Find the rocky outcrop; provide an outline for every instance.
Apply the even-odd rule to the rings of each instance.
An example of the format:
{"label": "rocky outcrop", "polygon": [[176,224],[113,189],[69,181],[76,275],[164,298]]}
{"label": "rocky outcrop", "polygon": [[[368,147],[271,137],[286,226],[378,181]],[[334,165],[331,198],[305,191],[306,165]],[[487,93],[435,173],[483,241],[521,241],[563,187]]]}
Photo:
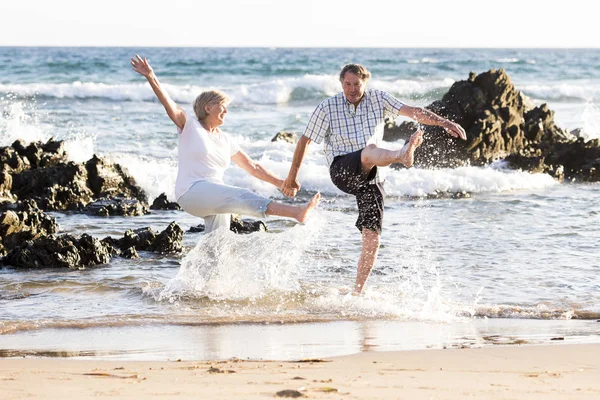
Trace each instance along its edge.
{"label": "rocky outcrop", "polygon": [[71,162],[57,164],[48,168],[41,168],[27,169],[17,174],[13,174],[12,193],[19,199],[33,199],[42,210],[50,211],[80,210],[93,199],[93,193],[87,185],[87,171],[83,165]]}
{"label": "rocky outcrop", "polygon": [[[493,161],[506,158],[510,166],[538,172],[547,172],[558,178],[593,180],[598,180],[598,142],[593,140],[586,142],[556,125],[554,119],[554,112],[545,104],[534,107],[529,99],[515,88],[506,72],[501,69],[488,71],[478,75],[471,73],[467,80],[454,83],[441,100],[432,103],[426,108],[461,125],[467,133],[467,142],[452,138],[440,127],[420,125],[424,132],[424,142],[415,155],[415,164],[424,168],[454,167],[462,165],[484,165]],[[388,121],[384,135],[385,140],[407,139],[418,127],[416,123],[406,122],[397,127],[392,121]]]}
{"label": "rocky outcrop", "polygon": [[58,230],[58,226],[54,218],[39,210],[33,200],[18,204],[13,210],[6,210],[0,214],[0,256],[4,255],[10,250],[29,240],[33,240],[56,233]]}
{"label": "rocky outcrop", "polygon": [[89,215],[105,217],[108,216],[136,216],[148,214],[149,212],[145,204],[136,199],[134,199],[119,196],[112,198],[104,198],[94,201],[83,207],[82,211]]}
{"label": "rocky outcrop", "polygon": [[181,208],[177,202],[169,202],[165,193],[162,193],[156,198],[155,199],[150,207],[151,210],[181,210]]}
{"label": "rocky outcrop", "polygon": [[235,215],[232,215],[230,226],[230,230],[234,232],[234,233],[245,234],[256,232],[265,232],[268,230],[266,226],[262,221],[258,220],[254,221],[244,220],[240,217]]}
{"label": "rocky outcrop", "polygon": [[[265,223],[261,221],[257,220],[244,220],[238,215],[231,215],[230,230],[235,233],[242,234],[246,234],[256,232],[264,232],[269,231]],[[206,227],[202,224],[189,228],[188,232],[193,233],[204,232]]]}
{"label": "rocky outcrop", "polygon": [[173,221],[166,229],[159,233],[155,232],[151,229],[147,227],[134,230],[127,230],[122,238],[116,239],[109,237],[102,240],[107,243],[119,249],[119,253],[130,251],[129,249],[133,248],[137,251],[149,251],[161,253],[169,253],[180,252],[182,248],[183,231],[179,225]]}
{"label": "rocky outcrop", "polygon": [[[101,240],[84,233],[79,238],[69,234],[57,236],[40,232],[35,235],[33,230],[28,236],[23,236],[19,241],[15,235],[10,251],[0,260],[0,264],[16,268],[59,268],[84,269],[91,266],[109,263],[112,257],[117,256],[128,258],[139,258],[137,251],[149,251],[161,253],[172,253],[181,252],[183,231],[174,221],[164,231],[157,233],[148,228],[143,228],[133,231],[127,231],[122,238],[118,239],[107,237]],[[11,211],[7,212],[9,223],[0,226],[3,231],[6,226],[13,226],[15,219]],[[24,234],[29,231],[25,230],[20,233]],[[5,239],[3,243],[8,243]]]}
{"label": "rocky outcrop", "polygon": [[[45,143],[35,142],[27,145],[20,141],[15,141],[12,146],[0,148],[0,159],[2,166],[0,173],[0,201],[6,203],[18,200],[31,199],[35,201],[40,209],[48,211],[81,211],[90,212],[96,215],[142,215],[147,213],[146,196],[142,189],[137,186],[133,178],[119,165],[94,155],[90,160],[83,164],[68,161],[63,142],[51,139]],[[117,205],[109,207],[103,204],[85,209],[93,201],[109,201],[114,198]],[[128,206],[121,206],[126,199]],[[138,203],[134,208],[129,203]]]}
{"label": "rocky outcrop", "polygon": [[288,142],[289,143],[294,144],[298,141],[298,137],[296,133],[295,132],[279,131],[271,140],[271,142],[282,141]]}
{"label": "rocky outcrop", "polygon": [[110,246],[89,235],[85,234],[78,238],[66,234],[58,237],[49,236],[27,241],[9,252],[2,260],[2,264],[11,266],[17,268],[60,268],[83,269],[89,266],[109,263],[111,251]]}
{"label": "rocky outcrop", "polygon": [[99,158],[95,155],[84,164],[88,174],[87,184],[94,194],[96,198],[116,197],[117,196],[128,198],[134,198],[144,203],[147,203],[147,197],[143,190],[137,186],[135,181],[124,168],[103,158]]}

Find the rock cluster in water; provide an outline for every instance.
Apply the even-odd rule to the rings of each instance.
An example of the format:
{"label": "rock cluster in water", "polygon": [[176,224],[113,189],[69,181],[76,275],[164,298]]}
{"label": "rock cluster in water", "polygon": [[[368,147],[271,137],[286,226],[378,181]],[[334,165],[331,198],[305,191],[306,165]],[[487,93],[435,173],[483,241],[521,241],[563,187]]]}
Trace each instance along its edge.
{"label": "rock cluster in water", "polygon": [[[419,127],[424,131],[424,143],[415,154],[415,165],[424,168],[456,167],[462,165],[484,165],[503,158],[510,168],[547,173],[560,180],[600,181],[600,141],[596,139],[587,141],[557,126],[554,121],[554,113],[546,103],[533,108],[530,100],[514,87],[505,71],[501,69],[485,72],[478,75],[471,73],[468,79],[454,83],[441,100],[433,102],[426,108],[461,125],[467,133],[467,142],[449,137],[442,128],[424,125]],[[418,128],[414,122],[405,122],[398,126],[389,120],[384,133],[384,140],[406,139]]]}
{"label": "rock cluster in water", "polygon": [[[124,168],[104,158],[94,156],[85,163],[76,163],[68,160],[63,142],[51,139],[45,143],[39,142],[26,144],[18,140],[10,146],[0,148],[0,264],[18,268],[53,268],[66,267],[74,269],[109,263],[112,257],[138,258],[140,251],[164,253],[176,253],[182,250],[183,229],[173,222],[160,232],[155,232],[148,227],[128,231],[120,238],[107,237],[100,240],[87,234],[76,237],[67,233],[58,235],[59,229],[55,219],[44,212],[50,211],[83,213],[97,217],[116,216],[136,216],[148,214],[151,210],[180,210],[179,204],[168,201],[165,194],[161,194],[148,208],[146,195]],[[240,225],[232,224],[232,230],[237,231]],[[254,228],[246,223],[246,233]],[[254,231],[262,229],[258,226]]]}

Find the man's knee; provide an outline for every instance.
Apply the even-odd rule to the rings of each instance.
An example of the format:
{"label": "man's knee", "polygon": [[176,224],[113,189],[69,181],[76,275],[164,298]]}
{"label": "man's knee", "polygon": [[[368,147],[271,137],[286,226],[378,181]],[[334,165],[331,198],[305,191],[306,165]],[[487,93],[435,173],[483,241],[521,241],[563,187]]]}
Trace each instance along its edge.
{"label": "man's knee", "polygon": [[366,246],[368,248],[375,249],[379,247],[380,239],[380,232],[370,228],[364,227],[362,230],[362,238],[363,246]]}
{"label": "man's knee", "polygon": [[364,163],[372,163],[374,158],[375,153],[378,149],[378,146],[374,144],[370,144],[365,147],[361,153],[361,162]]}
{"label": "man's knee", "polygon": [[375,227],[371,227],[363,226],[361,232],[362,230],[362,233],[368,236],[380,236],[380,230],[379,230]]}

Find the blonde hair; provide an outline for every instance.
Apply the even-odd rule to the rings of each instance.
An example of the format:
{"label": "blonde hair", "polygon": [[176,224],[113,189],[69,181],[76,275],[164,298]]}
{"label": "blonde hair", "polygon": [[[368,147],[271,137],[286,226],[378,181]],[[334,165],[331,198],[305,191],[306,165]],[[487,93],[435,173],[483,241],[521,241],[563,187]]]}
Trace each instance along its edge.
{"label": "blonde hair", "polygon": [[193,107],[195,114],[199,120],[205,119],[208,115],[205,108],[208,105],[217,104],[221,104],[228,105],[231,101],[229,97],[223,92],[218,90],[211,90],[200,93],[202,94],[198,95],[194,102]]}
{"label": "blonde hair", "polygon": [[359,64],[346,64],[342,69],[340,73],[339,79],[342,83],[346,73],[349,72],[357,75],[362,81],[368,81],[371,77],[371,73],[363,66]]}

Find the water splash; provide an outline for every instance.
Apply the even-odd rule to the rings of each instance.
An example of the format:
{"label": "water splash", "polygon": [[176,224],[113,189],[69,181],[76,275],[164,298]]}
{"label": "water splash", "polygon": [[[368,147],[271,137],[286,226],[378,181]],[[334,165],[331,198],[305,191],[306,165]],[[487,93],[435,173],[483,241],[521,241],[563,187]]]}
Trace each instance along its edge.
{"label": "water splash", "polygon": [[598,122],[600,118],[600,105],[596,104],[593,102],[587,102],[585,106],[581,112],[579,119],[583,123],[581,135],[586,141],[588,140],[600,138],[600,122]]}
{"label": "water splash", "polygon": [[249,235],[238,235],[224,229],[220,229],[204,236],[194,248],[183,259],[178,273],[155,298],[159,301],[166,300],[173,302],[183,298],[200,298],[207,297],[213,300],[231,300],[254,299],[266,296],[269,292],[276,291],[290,292],[299,290],[299,280],[303,272],[302,256],[305,250],[317,236],[323,225],[323,219],[314,214],[307,224],[295,226],[280,233],[259,232]]}
{"label": "water splash", "polygon": [[35,112],[36,108],[36,103],[35,99],[17,101],[14,94],[9,93],[4,97],[0,98],[0,104],[3,108],[1,113],[3,117],[0,121],[0,146],[10,146],[15,140],[20,139],[26,142],[37,141],[46,141],[51,137],[40,125],[37,113]]}
{"label": "water splash", "polygon": [[53,137],[57,140],[63,140],[68,159],[77,162],[85,162],[93,156],[96,145],[96,137],[72,128],[63,134],[56,134],[56,127],[49,123],[43,123],[39,121],[48,118],[44,115],[39,114],[36,97],[20,98],[13,93],[9,93],[0,99],[1,113],[3,117],[0,121],[0,146],[10,146],[18,139],[27,143],[40,141],[45,142]]}

